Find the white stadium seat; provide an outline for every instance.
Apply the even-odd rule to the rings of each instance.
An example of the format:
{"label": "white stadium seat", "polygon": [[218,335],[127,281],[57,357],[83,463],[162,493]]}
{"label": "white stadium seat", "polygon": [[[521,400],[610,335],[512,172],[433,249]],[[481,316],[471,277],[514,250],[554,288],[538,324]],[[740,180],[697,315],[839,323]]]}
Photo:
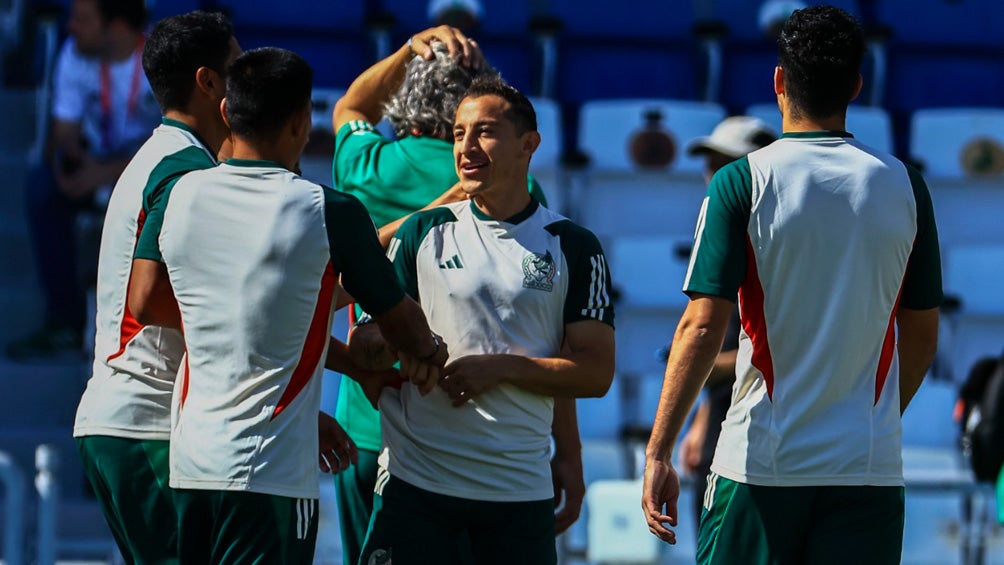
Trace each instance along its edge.
{"label": "white stadium seat", "polygon": [[714,103],[665,99],[616,99],[588,101],[581,106],[579,146],[590,158],[590,171],[626,172],[639,170],[632,160],[630,154],[631,137],[646,126],[646,113],[655,110],[662,114],[661,127],[668,132],[675,142],[675,157],[669,166],[670,172],[679,173],[700,174],[703,166],[702,159],[686,156],[686,147],[689,142],[698,137],[710,134],[713,129],[726,115],[723,107]]}
{"label": "white stadium seat", "polygon": [[640,504],[642,489],[642,480],[623,481],[606,480],[594,482],[587,491],[586,502],[589,511],[588,520],[588,538],[587,559],[592,563],[614,564],[619,563],[643,564],[656,562],[659,556],[661,542],[649,532]]}
{"label": "white stadium seat", "polygon": [[971,142],[982,138],[990,140],[999,146],[1004,145],[1004,109],[996,108],[942,108],[918,110],[912,115],[910,137],[910,155],[922,164],[924,175],[933,178],[960,179],[967,176],[962,166],[962,154]]}

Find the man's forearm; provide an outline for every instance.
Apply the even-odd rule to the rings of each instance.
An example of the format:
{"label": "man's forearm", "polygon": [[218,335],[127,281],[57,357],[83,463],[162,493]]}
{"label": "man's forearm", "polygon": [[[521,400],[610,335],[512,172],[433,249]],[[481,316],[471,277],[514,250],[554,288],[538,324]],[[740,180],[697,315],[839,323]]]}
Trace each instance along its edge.
{"label": "man's forearm", "polygon": [[336,103],[332,118],[336,133],[345,123],[354,119],[362,118],[373,124],[379,122],[383,114],[383,106],[404,80],[406,67],[412,56],[408,46],[404,45],[394,53],[370,67],[353,81],[341,99]]}
{"label": "man's forearm", "polygon": [[555,398],[554,405],[552,427],[552,435],[555,442],[556,456],[581,457],[581,441],[577,419],[576,400],[571,398]]}
{"label": "man's forearm", "polygon": [[383,337],[379,328],[374,324],[364,324],[353,329],[350,335],[348,347],[349,357],[353,365],[366,370],[383,370],[392,367],[397,360],[396,354]]}
{"label": "man's forearm", "polygon": [[901,309],[897,315],[898,335],[897,347],[900,367],[899,383],[900,408],[902,413],[918,390],[934,357],[937,350],[938,314],[937,309],[927,310],[917,310]]}
{"label": "man's forearm", "polygon": [[[647,457],[668,462],[674,445],[692,406],[695,402],[721,348],[727,318],[723,318],[721,324],[708,324],[685,313],[676,331],[667,365],[661,396],[646,453]],[[692,301],[687,312],[695,305]]]}

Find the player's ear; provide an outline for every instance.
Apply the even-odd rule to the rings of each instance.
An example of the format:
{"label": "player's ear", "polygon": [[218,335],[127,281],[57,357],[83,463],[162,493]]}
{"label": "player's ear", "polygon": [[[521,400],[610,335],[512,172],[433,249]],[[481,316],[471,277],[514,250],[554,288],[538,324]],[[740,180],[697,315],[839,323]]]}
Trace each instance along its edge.
{"label": "player's ear", "polygon": [[197,68],[195,79],[195,87],[215,99],[225,92],[225,79],[219,73],[205,66]]}
{"label": "player's ear", "polygon": [[304,109],[293,114],[290,118],[290,131],[294,138],[298,138],[305,133],[309,132],[312,124],[311,105],[307,104]]}
{"label": "player's ear", "polygon": [[538,131],[531,130],[524,133],[522,137],[523,139],[523,151],[528,155],[532,155],[536,150],[538,148],[541,141],[541,137]]}
{"label": "player's ear", "polygon": [[227,100],[224,96],[220,103],[220,112],[223,120],[227,127],[230,128],[230,124],[226,112]]}

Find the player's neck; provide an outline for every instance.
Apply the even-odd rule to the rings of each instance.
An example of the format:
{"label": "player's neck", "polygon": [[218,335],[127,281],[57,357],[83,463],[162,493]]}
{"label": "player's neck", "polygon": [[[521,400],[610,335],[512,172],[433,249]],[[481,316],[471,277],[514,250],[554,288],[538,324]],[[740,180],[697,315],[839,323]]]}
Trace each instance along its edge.
{"label": "player's neck", "polygon": [[217,156],[223,143],[229,134],[229,130],[218,116],[218,110],[212,110],[216,115],[212,115],[196,110],[169,110],[164,113],[164,117],[183,123],[192,129],[207,146],[211,153]]}
{"label": "player's neck", "polygon": [[298,156],[292,156],[278,144],[266,143],[253,144],[246,140],[236,136],[232,136],[233,144],[233,151],[232,158],[243,160],[252,160],[271,161],[277,163],[282,166],[291,171],[295,171],[297,167]]}
{"label": "player's neck", "polygon": [[782,131],[786,133],[820,131],[846,131],[846,118],[845,114],[839,114],[823,118],[813,118],[802,116],[796,119],[789,113],[784,113],[782,119]]}
{"label": "player's neck", "polygon": [[474,202],[478,209],[495,220],[504,221],[522,212],[530,203],[531,198],[524,183],[521,187],[507,187],[507,189],[492,191],[486,191],[474,197]]}

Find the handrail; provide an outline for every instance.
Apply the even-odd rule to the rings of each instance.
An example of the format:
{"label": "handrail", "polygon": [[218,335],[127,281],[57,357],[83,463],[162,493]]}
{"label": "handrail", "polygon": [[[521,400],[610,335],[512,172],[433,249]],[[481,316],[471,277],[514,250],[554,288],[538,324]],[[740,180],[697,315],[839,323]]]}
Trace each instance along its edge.
{"label": "handrail", "polygon": [[3,552],[3,556],[7,565],[20,565],[24,564],[23,555],[24,529],[23,520],[24,511],[25,479],[21,470],[7,453],[0,451],[0,483],[4,485],[5,493]]}
{"label": "handrail", "polygon": [[44,444],[37,447],[35,460],[37,472],[35,479],[35,485],[38,495],[37,534],[37,547],[36,564],[41,565],[54,565],[57,551],[56,521],[58,510],[59,488],[56,472],[59,464],[59,454],[54,446]]}

